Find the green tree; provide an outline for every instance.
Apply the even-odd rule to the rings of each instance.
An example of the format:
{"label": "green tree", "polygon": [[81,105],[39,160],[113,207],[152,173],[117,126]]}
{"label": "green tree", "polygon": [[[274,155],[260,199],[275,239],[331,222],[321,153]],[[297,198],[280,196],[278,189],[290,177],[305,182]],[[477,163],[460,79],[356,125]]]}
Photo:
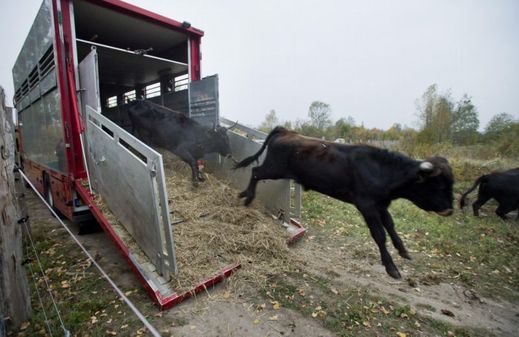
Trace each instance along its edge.
{"label": "green tree", "polygon": [[466,94],[458,101],[452,115],[452,124],[451,126],[453,143],[459,145],[467,145],[475,143],[479,135],[478,130],[479,125],[478,112],[476,108],[473,104],[470,97]]}
{"label": "green tree", "polygon": [[383,138],[389,140],[397,140],[402,138],[403,134],[403,130],[401,124],[397,123],[395,123],[384,133]]}
{"label": "green tree", "polygon": [[320,130],[324,130],[328,127],[332,125],[332,122],[330,117],[331,109],[329,104],[319,101],[315,101],[310,104],[308,115],[310,119],[310,125]]}
{"label": "green tree", "polygon": [[511,123],[508,127],[503,130],[496,142],[496,146],[498,153],[504,156],[518,158],[519,156],[519,121]]}
{"label": "green tree", "polygon": [[437,143],[450,141],[452,135],[451,128],[453,117],[453,104],[450,92],[438,94],[436,84],[429,86],[423,95],[421,101],[417,102],[417,106],[419,114],[421,129],[418,138],[419,141],[425,143]]}
{"label": "green tree", "polygon": [[264,132],[270,132],[273,128],[279,124],[279,120],[274,109],[273,109],[265,116],[265,120],[260,124],[259,129],[260,130]]}
{"label": "green tree", "polygon": [[514,122],[514,117],[507,113],[501,113],[492,117],[485,129],[485,140],[494,140],[498,138],[501,133],[511,127]]}
{"label": "green tree", "polygon": [[511,157],[519,157],[519,119],[515,119],[512,115],[505,113],[500,113],[500,114],[493,116],[485,128],[484,140],[495,148],[500,155]]}
{"label": "green tree", "polygon": [[347,139],[351,138],[352,129],[355,125],[355,122],[353,118],[349,116],[349,117],[345,118],[341,118],[335,122],[335,124],[333,128],[333,137],[336,138],[342,138]]}

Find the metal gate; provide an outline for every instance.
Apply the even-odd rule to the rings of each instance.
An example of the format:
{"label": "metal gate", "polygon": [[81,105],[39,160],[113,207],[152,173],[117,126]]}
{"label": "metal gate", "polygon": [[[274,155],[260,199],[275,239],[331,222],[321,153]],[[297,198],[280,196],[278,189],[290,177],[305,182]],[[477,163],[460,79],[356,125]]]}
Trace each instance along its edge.
{"label": "metal gate", "polygon": [[[257,186],[256,199],[266,206],[268,210],[288,224],[293,220],[299,221],[301,216],[301,186],[290,180],[286,179],[278,180],[263,180],[259,182]],[[245,126],[222,117],[220,117],[220,122],[227,126],[234,125],[234,129],[239,132],[228,131],[228,135],[233,156],[236,160],[241,160],[255,153],[260,149],[267,134]],[[240,190],[247,188],[252,172],[253,165],[239,170],[232,170],[233,163],[229,160],[220,159],[214,167],[215,173],[221,178],[225,180],[232,186]],[[266,155],[265,151],[257,161],[261,163]]]}
{"label": "metal gate", "polygon": [[98,73],[96,52],[94,48],[80,65],[82,117],[86,127],[85,153],[91,187],[103,200],[121,224],[147,256],[160,275],[167,279],[177,272],[174,247],[162,158],[160,154],[111,121],[100,113]]}

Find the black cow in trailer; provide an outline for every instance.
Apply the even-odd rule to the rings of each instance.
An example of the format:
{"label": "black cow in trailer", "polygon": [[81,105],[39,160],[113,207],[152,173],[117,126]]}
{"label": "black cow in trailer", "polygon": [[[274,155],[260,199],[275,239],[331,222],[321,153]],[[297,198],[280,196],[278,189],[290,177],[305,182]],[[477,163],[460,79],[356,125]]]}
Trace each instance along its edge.
{"label": "black cow in trailer", "polygon": [[235,168],[245,167],[256,161],[268,145],[265,159],[261,165],[253,168],[251,178],[247,189],[240,193],[239,197],[245,198],[245,205],[250,204],[255,197],[255,189],[259,180],[268,179],[292,179],[303,186],[304,190],[314,190],[345,202],[354,204],[363,216],[379,249],[382,262],[388,274],[395,278],[402,278],[385,245],[387,231],[395,247],[403,258],[411,258],[394,228],[394,224],[388,208],[392,200],[400,198],[408,199],[420,208],[446,216],[453,213],[453,176],[447,160],[441,157],[433,157],[423,161],[417,161],[400,154],[366,145],[345,145],[303,136],[278,126],[268,136],[258,152],[236,164]]}
{"label": "black cow in trailer", "polygon": [[128,113],[131,123],[133,135],[138,134],[141,139],[151,145],[158,146],[170,151],[179,157],[191,167],[193,184],[197,185],[197,181],[203,181],[203,177],[198,168],[197,160],[202,158],[205,154],[214,153],[218,153],[222,156],[232,158],[229,140],[227,133],[227,128],[216,125],[212,128],[204,126],[181,113],[146,100],[140,100],[129,103],[128,109]]}
{"label": "black cow in trailer", "polygon": [[506,214],[514,210],[518,210],[517,219],[519,222],[519,167],[502,172],[496,172],[479,177],[471,188],[463,194],[460,200],[460,208],[464,208],[466,204],[466,196],[479,186],[478,194],[478,198],[472,205],[474,215],[479,217],[479,209],[489,200],[493,198],[500,204],[495,211],[498,216],[504,220],[506,220]]}

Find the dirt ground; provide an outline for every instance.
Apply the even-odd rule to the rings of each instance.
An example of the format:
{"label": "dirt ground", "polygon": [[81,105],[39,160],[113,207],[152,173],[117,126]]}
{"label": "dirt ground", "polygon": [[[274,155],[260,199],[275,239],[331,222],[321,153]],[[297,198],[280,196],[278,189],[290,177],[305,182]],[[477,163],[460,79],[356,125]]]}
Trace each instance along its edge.
{"label": "dirt ground", "polygon": [[[164,336],[334,336],[335,334],[323,326],[319,321],[297,311],[282,307],[275,308],[270,301],[259,293],[259,289],[251,289],[242,293],[230,293],[226,281],[213,289],[162,313],[155,307],[150,305],[151,301],[146,295],[120,254],[105,234],[102,232],[79,236],[80,240],[93,255],[101,258],[97,261],[122,289],[137,289],[138,296],[129,297],[146,316],[154,318],[153,323]],[[481,328],[496,336],[517,336],[519,329],[519,306],[503,299],[498,302],[480,296],[456,284],[441,283],[429,285],[411,286],[406,278],[409,273],[408,267],[401,260],[403,280],[394,280],[387,276],[382,266],[367,257],[352,256],[352,252],[323,245],[320,241],[318,232],[309,233],[303,240],[292,247],[294,251],[307,259],[306,269],[318,275],[326,275],[340,292],[341,286],[365,288],[371,293],[404,304],[419,308],[419,314],[457,326]],[[28,193],[28,204],[32,226],[46,226],[45,231],[60,226],[40,201],[32,193]],[[74,233],[78,233],[78,227],[68,224]],[[454,314],[453,317],[443,314],[446,310]],[[230,278],[239,277],[239,270],[236,275]]]}

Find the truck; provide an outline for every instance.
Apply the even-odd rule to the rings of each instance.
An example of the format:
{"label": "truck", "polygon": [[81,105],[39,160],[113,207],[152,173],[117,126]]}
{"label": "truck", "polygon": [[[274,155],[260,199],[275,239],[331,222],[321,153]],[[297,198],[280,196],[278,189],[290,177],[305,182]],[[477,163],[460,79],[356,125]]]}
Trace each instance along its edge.
{"label": "truck", "polygon": [[[14,102],[18,117],[17,134],[17,148],[21,169],[50,206],[71,221],[80,222],[93,216],[110,237],[149,294],[161,309],[166,309],[230,275],[238,268],[239,264],[228,265],[220,272],[203,280],[188,292],[179,294],[167,284],[170,278],[179,272],[175,258],[175,251],[162,156],[129,132],[131,125],[124,107],[135,99],[145,99],[183,113],[205,125],[223,124],[234,125],[234,131],[229,131],[231,146],[237,157],[244,157],[258,150],[266,134],[239,124],[235,124],[219,115],[218,75],[202,77],[201,64],[201,40],[205,33],[185,21],[177,21],[118,0],[44,0],[38,12],[13,68]],[[283,220],[295,240],[305,233],[300,223],[300,187],[289,181],[264,183],[257,196],[269,209]],[[230,164],[216,155],[207,159],[213,166],[216,175],[236,187],[245,186],[250,170],[231,175]],[[115,228],[102,212],[96,199],[99,195],[124,225],[124,233]],[[130,247],[124,237],[127,233],[136,241],[138,248]]]}

